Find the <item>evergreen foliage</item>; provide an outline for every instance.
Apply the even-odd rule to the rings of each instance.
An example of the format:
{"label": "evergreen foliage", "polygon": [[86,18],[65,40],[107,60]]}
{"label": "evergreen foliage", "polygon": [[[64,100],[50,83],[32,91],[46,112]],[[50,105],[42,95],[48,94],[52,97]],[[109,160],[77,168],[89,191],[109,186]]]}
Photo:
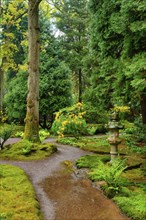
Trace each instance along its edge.
{"label": "evergreen foliage", "polygon": [[75,1],[69,0],[60,1],[56,0],[58,1],[53,1],[55,6],[57,10],[56,11],[53,15],[55,18],[55,24],[59,30],[60,34],[59,38],[61,39],[62,45],[62,49],[64,53],[64,59],[65,61],[69,66],[72,71],[72,79],[74,83],[74,92],[76,97],[75,100],[77,102],[81,102],[86,80],[86,76],[84,68],[85,60],[85,58],[88,52],[87,44],[88,36],[87,28],[88,18],[87,8],[86,5],[87,1],[85,0],[73,0]]}
{"label": "evergreen foliage", "polygon": [[93,61],[97,62],[93,65],[91,79],[92,86],[91,87],[92,95],[95,94],[99,104],[105,109],[115,104],[129,105],[131,108],[134,115],[139,113],[141,111],[143,118],[143,122],[145,123],[145,78],[145,71],[146,67],[144,62],[145,58],[146,44],[145,36],[146,30],[145,22],[146,4],[144,0],[140,2],[136,0],[132,1],[107,1],[109,0],[100,1],[90,0],[88,4],[90,11],[90,27],[91,33],[90,44],[92,49]]}
{"label": "evergreen foliage", "polygon": [[7,88],[7,92],[4,98],[4,100],[5,110],[9,121],[13,121],[17,122],[24,123],[24,120],[26,112],[26,104],[27,86],[27,77],[26,72],[19,71],[15,77],[9,82]]}
{"label": "evergreen foliage", "polygon": [[53,114],[61,109],[72,104],[72,89],[71,76],[71,72],[69,68],[63,60],[63,51],[62,53],[60,42],[50,33],[50,29],[46,29],[48,24],[46,22],[43,29],[45,33],[44,34],[44,38],[43,40],[45,45],[43,50],[41,54],[41,66],[40,70],[41,74],[40,79],[40,111],[41,121],[43,121],[43,127],[47,127],[47,121],[48,119],[50,123],[50,127],[54,118]]}

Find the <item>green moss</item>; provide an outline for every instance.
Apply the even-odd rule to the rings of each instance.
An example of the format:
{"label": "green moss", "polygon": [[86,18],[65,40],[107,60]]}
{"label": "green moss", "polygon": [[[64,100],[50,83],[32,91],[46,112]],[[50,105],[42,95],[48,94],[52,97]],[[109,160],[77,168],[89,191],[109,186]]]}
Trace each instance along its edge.
{"label": "green moss", "polygon": [[140,193],[141,192],[136,193],[134,192],[128,197],[122,196],[118,196],[114,197],[114,200],[118,205],[122,211],[124,213],[130,217],[134,220],[145,220],[146,218],[146,194],[142,192]]}
{"label": "green moss", "polygon": [[0,158],[8,159],[19,160],[37,160],[42,159],[48,156],[57,151],[57,149],[56,145],[49,143],[42,144],[38,144],[30,142],[27,140],[22,140],[14,144],[9,145],[2,150],[1,149]]}
{"label": "green moss", "polygon": [[59,139],[58,140],[59,143],[68,144],[73,145],[71,146],[75,146],[87,151],[90,151],[98,153],[109,153],[110,151],[110,146],[106,138],[106,136],[102,137],[94,138],[87,138],[83,137],[77,138],[72,138],[68,137]]}
{"label": "green moss", "polygon": [[99,156],[95,155],[85,155],[87,156],[83,156],[79,158],[76,162],[77,167],[80,168],[94,168],[98,166],[100,160],[101,161],[106,162],[110,160],[110,157],[109,156],[97,155]]}
{"label": "green moss", "polygon": [[0,195],[1,193],[0,200],[0,219],[9,220],[15,220],[19,219],[24,220],[28,219],[31,220],[41,220],[43,219],[40,213],[39,205],[36,199],[36,196],[33,188],[26,175],[23,170],[17,167],[10,165],[0,165],[0,174],[1,180]]}
{"label": "green moss", "polygon": [[124,177],[130,181],[135,182],[141,182],[145,180],[144,174],[142,170],[140,169],[142,168],[137,168],[139,169],[133,169],[125,171],[122,175]]}
{"label": "green moss", "polygon": [[126,158],[128,167],[132,167],[137,166],[143,163],[144,163],[145,160],[141,158],[138,154],[133,154],[123,157]]}
{"label": "green moss", "polygon": [[40,143],[39,132],[39,123],[37,119],[29,113],[29,115],[27,112],[27,115],[25,119],[25,124],[24,139],[25,139],[35,143]]}

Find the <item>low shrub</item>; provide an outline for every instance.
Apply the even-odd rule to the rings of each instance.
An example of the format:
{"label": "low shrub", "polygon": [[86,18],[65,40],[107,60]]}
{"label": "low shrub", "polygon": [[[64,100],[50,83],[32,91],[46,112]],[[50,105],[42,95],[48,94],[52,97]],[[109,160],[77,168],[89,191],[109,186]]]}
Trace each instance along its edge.
{"label": "low shrub", "polygon": [[12,133],[12,126],[8,126],[4,125],[6,126],[1,127],[3,126],[0,127],[0,149],[3,149],[4,145],[4,144],[10,137]]}
{"label": "low shrub", "polygon": [[14,136],[14,137],[18,137],[23,138],[24,132],[20,131],[19,131],[15,133]]}
{"label": "low shrub", "polygon": [[47,130],[41,129],[39,132],[41,142],[45,139],[49,137],[50,135],[49,131]]}

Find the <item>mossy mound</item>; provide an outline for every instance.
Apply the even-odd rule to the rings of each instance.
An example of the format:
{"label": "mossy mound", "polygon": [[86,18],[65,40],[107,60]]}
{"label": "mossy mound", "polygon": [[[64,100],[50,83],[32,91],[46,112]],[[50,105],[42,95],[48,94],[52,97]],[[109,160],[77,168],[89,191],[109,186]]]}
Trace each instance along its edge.
{"label": "mossy mound", "polygon": [[[98,154],[110,154],[110,148],[111,148],[109,143],[108,142],[107,138],[109,138],[105,135],[101,136],[95,137],[79,137],[81,138],[67,137],[58,139],[58,142],[64,144],[72,145],[73,146],[78,147],[86,151],[94,152]],[[124,145],[126,144],[120,144],[118,148],[119,154],[127,154],[128,152],[128,148]]]}
{"label": "mossy mound", "polygon": [[58,140],[59,143],[68,144],[73,146],[78,147],[86,151],[89,151],[101,154],[102,153],[108,154],[110,150],[110,146],[106,139],[105,140],[105,135],[104,138],[89,138],[84,137],[76,138],[70,137],[62,138]]}
{"label": "mossy mound", "polygon": [[53,153],[57,151],[57,147],[55,144],[47,143],[33,143],[26,140],[22,140],[18,142],[13,144],[8,145],[2,150],[1,150],[0,154],[0,158],[6,159],[19,160],[37,160],[42,159],[49,156]]}
{"label": "mossy mound", "polygon": [[42,220],[43,218],[41,215],[38,201],[36,200],[36,196],[33,188],[26,175],[24,171],[17,167],[10,165],[0,165],[0,177],[1,179],[0,184],[1,182],[0,192],[1,196],[0,197],[0,219],[3,220],[17,219],[26,220],[26,219],[33,220]]}
{"label": "mossy mound", "polygon": [[108,162],[110,159],[110,157],[109,156],[97,155],[85,155],[87,156],[83,156],[79,158],[76,162],[77,168],[94,168],[98,166],[100,160],[104,162]]}
{"label": "mossy mound", "polygon": [[124,159],[126,159],[126,163],[129,169],[132,168],[136,168],[141,167],[139,166],[143,164],[145,160],[141,158],[138,154],[131,154],[133,155],[125,156]]}

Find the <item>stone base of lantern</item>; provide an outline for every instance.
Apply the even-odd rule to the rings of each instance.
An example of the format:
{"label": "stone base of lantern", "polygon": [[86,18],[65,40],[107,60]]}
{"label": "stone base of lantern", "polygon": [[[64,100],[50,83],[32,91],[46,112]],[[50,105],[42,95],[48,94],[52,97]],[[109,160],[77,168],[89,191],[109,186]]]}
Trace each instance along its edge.
{"label": "stone base of lantern", "polygon": [[111,145],[111,149],[110,153],[111,157],[111,161],[109,162],[112,162],[116,157],[117,159],[118,153],[118,145],[117,144],[115,145]]}

